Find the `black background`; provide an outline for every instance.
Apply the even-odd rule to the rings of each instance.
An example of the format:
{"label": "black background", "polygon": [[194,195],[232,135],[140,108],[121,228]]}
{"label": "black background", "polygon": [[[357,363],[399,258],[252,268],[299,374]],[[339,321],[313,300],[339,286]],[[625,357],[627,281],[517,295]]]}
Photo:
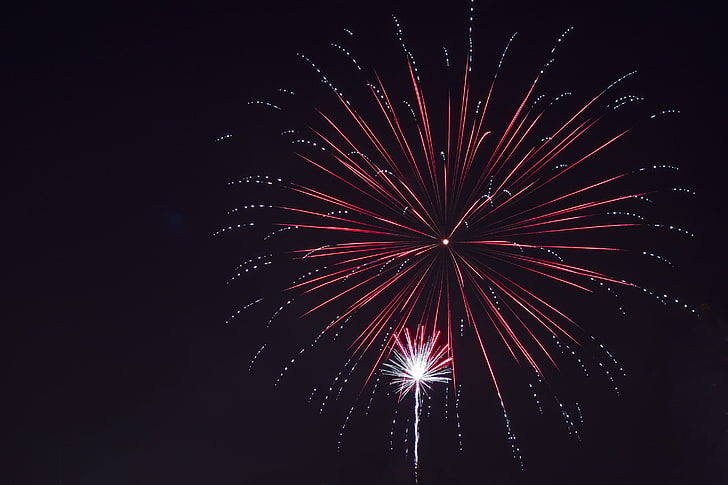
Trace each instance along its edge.
{"label": "black background", "polygon": [[[273,82],[316,83],[316,77],[290,79],[305,72],[294,53],[301,51],[325,57],[326,45],[346,27],[372,39],[371,49],[385,63],[399,60],[389,14],[397,12],[415,52],[437,44],[438,35],[465,30],[466,7],[445,2],[398,2],[393,5],[286,1],[268,4],[141,6],[38,4],[11,7],[2,19],[3,207],[3,369],[2,476],[5,484],[187,483],[411,483],[408,457],[387,447],[390,411],[360,419],[341,452],[336,451],[338,428],[349,406],[344,401],[322,415],[306,403],[305,385],[273,386],[268,372],[247,373],[249,357],[260,344],[249,320],[225,326],[225,318],[247,299],[225,284],[231,269],[253,249],[238,239],[213,238],[212,233],[228,223],[224,213],[235,200],[225,182],[252,173],[266,173],[268,128],[246,102],[266,96]],[[581,444],[566,436],[557,413],[513,419],[528,468],[522,473],[510,458],[502,423],[490,391],[465,404],[465,449],[461,454],[449,442],[423,438],[423,483],[723,484],[728,476],[726,377],[724,145],[726,102],[725,44],[718,8],[695,3],[598,4],[576,7],[551,3],[481,4],[477,5],[476,52],[483,45],[482,64],[491,66],[511,32],[522,32],[513,66],[529,74],[562,29],[574,24],[573,47],[560,71],[568,86],[586,84],[592,90],[632,68],[639,69],[638,90],[683,113],[667,122],[663,148],[684,170],[685,183],[699,194],[673,215],[697,234],[693,240],[669,247],[681,275],[674,293],[702,311],[698,320],[677,309],[665,311],[649,300],[632,304],[633,317],[613,325],[597,320],[594,333],[605,339],[627,370],[621,399],[595,388],[584,389],[585,423]],[[223,148],[213,140],[229,132],[234,136]],[[537,62],[520,67],[518,55]]]}

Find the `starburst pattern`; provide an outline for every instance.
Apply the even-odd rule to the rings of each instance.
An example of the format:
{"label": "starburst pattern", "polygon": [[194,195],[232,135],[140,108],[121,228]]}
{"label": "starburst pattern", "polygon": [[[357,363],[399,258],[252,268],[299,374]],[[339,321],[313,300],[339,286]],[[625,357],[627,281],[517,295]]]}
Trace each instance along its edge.
{"label": "starburst pattern", "polygon": [[396,336],[394,347],[391,358],[383,366],[383,373],[393,378],[392,382],[397,389],[400,401],[411,391],[419,388],[424,391],[429,390],[434,383],[445,383],[449,381],[451,358],[448,344],[439,345],[440,331],[435,331],[432,336],[427,337],[425,326],[417,326],[416,334],[413,338],[409,329],[405,329],[401,334]]}
{"label": "starburst pattern", "polygon": [[[236,183],[282,188],[289,192],[275,202],[242,206],[256,213],[255,221],[230,226],[218,232],[271,222],[263,240],[280,244],[302,271],[290,273],[295,264],[285,267],[284,302],[275,306],[267,325],[296,307],[299,320],[317,325],[313,346],[325,336],[347,335],[350,355],[322,402],[336,396],[360,362],[366,359],[366,386],[381,367],[394,378],[401,397],[443,379],[456,380],[456,363],[463,344],[456,334],[468,328],[479,351],[503,412],[509,439],[513,438],[494,358],[496,347],[531,369],[541,381],[547,367],[556,367],[556,353],[581,343],[580,324],[568,311],[569,301],[603,290],[616,297],[618,289],[639,290],[664,302],[668,299],[612,272],[608,262],[634,248],[612,242],[630,240],[618,234],[645,228],[691,234],[680,227],[650,221],[637,214],[655,188],[638,189],[648,171],[675,171],[676,166],[655,164],[645,168],[614,170],[607,164],[609,151],[628,131],[604,121],[644,98],[620,92],[633,70],[587,96],[566,92],[550,98],[538,92],[569,29],[557,39],[545,62],[517,95],[515,87],[498,91],[503,62],[515,36],[510,39],[489,82],[474,81],[471,29],[458,83],[442,91],[427,86],[408,47],[400,23],[395,19],[396,35],[404,53],[405,79],[386,82],[377,72],[368,72],[347,47],[333,43],[333,48],[345,57],[357,76],[365,75],[364,93],[349,97],[310,56],[300,55],[331,93],[334,105],[317,110],[318,116],[306,133],[288,129],[282,133],[300,148],[297,153],[312,176],[304,183],[269,177],[249,177]],[[254,101],[256,105],[282,111],[283,102]],[[499,91],[510,100],[510,111],[504,116],[504,103],[496,102]],[[282,371],[279,380],[309,347],[304,347]],[[640,248],[637,253],[661,262],[665,258]],[[456,61],[445,49],[448,74]],[[427,322],[431,337],[426,339],[421,322]],[[271,264],[272,259],[254,263],[256,268]],[[279,90],[283,95],[293,97],[293,91]],[[443,346],[434,345],[442,334]]]}
{"label": "starburst pattern", "polygon": [[402,335],[395,336],[395,342],[391,360],[383,364],[383,373],[393,378],[392,384],[397,388],[400,401],[412,390],[414,394],[414,418],[413,423],[415,480],[419,480],[419,450],[420,432],[419,427],[422,402],[422,394],[428,390],[435,383],[445,383],[449,381],[451,358],[448,344],[438,346],[440,332],[435,330],[431,336],[427,338],[425,325],[419,325],[413,339],[409,329],[404,328]]}

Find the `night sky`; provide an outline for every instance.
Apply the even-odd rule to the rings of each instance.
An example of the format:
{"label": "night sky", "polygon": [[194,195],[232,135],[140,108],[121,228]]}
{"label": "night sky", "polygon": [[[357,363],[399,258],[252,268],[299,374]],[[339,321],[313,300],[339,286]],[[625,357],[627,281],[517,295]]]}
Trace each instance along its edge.
{"label": "night sky", "polygon": [[[273,87],[316,86],[318,79],[295,55],[300,51],[334,65],[341,56],[326,46],[348,27],[369,41],[368,66],[388,68],[402,60],[389,14],[397,13],[416,57],[438,49],[439,37],[465,39],[466,2],[378,2],[374,5],[285,1],[266,4],[239,2],[232,6],[176,4],[175,8],[54,4],[15,5],[2,14],[3,210],[2,400],[3,405],[0,482],[7,484],[412,484],[410,459],[401,449],[389,450],[389,432],[395,400],[383,397],[370,416],[356,415],[338,452],[338,432],[351,403],[344,398],[322,414],[306,401],[311,388],[328,380],[306,374],[274,388],[276,372],[304,342],[275,344],[261,366],[248,373],[248,362],[262,342],[265,316],[258,313],[225,325],[227,316],[248,301],[255,284],[225,285],[236,264],[266,249],[241,235],[213,237],[213,233],[231,222],[224,213],[244,198],[226,182],[297,161],[264,111],[247,105],[251,99],[265,99]],[[497,402],[486,381],[463,400],[465,450],[461,453],[435,415],[423,429],[423,484],[728,484],[728,319],[726,315],[725,160],[726,67],[723,17],[716,8],[671,1],[638,6],[603,2],[575,9],[554,3],[499,5],[479,2],[476,23],[476,61],[489,73],[511,32],[521,32],[510,58],[512,72],[532,76],[555,38],[568,26],[575,26],[556,77],[560,86],[594,92],[630,69],[639,69],[634,90],[659,107],[680,109],[681,115],[660,120],[658,129],[631,139],[617,154],[636,158],[635,166],[653,162],[653,154],[683,167],[681,182],[699,192],[662,216],[697,234],[689,240],[672,237],[660,247],[677,265],[668,283],[672,294],[700,309],[700,317],[641,298],[628,299],[629,318],[613,319],[600,312],[583,325],[607,344],[627,371],[618,399],[603,380],[574,389],[567,371],[563,395],[581,403],[585,421],[581,443],[569,437],[555,408],[540,416],[530,402],[513,393],[513,426],[525,459],[525,473],[511,458]],[[310,368],[337,368],[346,358],[323,347]],[[449,43],[449,51],[461,52],[465,45]]]}

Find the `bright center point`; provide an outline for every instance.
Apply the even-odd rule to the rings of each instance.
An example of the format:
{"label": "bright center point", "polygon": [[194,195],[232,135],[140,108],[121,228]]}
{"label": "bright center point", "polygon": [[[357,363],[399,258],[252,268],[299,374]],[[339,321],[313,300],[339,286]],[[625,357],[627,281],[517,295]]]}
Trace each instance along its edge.
{"label": "bright center point", "polygon": [[443,245],[448,245],[449,243],[449,239],[445,238],[444,237],[441,241]]}
{"label": "bright center point", "polygon": [[420,381],[424,378],[425,370],[421,364],[418,364],[413,366],[410,371],[412,380],[416,381]]}

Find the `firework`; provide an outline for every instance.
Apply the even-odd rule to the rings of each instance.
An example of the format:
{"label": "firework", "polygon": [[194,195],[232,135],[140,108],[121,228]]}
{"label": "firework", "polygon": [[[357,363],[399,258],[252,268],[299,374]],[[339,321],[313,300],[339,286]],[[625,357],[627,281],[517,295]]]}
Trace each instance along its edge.
{"label": "firework", "polygon": [[393,378],[392,383],[397,389],[400,401],[412,390],[414,394],[414,416],[413,420],[414,452],[414,463],[416,482],[419,475],[419,426],[422,402],[422,394],[431,388],[432,383],[448,383],[451,359],[448,344],[438,346],[440,332],[436,330],[431,337],[427,338],[425,326],[419,325],[414,338],[406,327],[402,333],[404,338],[399,335],[395,336],[394,347],[391,359],[383,365],[383,373]]}
{"label": "firework", "polygon": [[[326,336],[349,335],[349,357],[323,400],[336,396],[355,368],[365,360],[365,387],[381,369],[395,380],[401,399],[411,390],[415,393],[415,451],[417,447],[421,393],[432,383],[451,379],[456,387],[456,364],[462,343],[457,337],[459,324],[470,330],[500,404],[510,439],[513,435],[492,353],[496,346],[543,378],[546,367],[556,367],[555,350],[580,344],[578,321],[568,314],[563,301],[604,289],[614,295],[619,288],[650,293],[664,303],[664,298],[604,269],[603,256],[627,254],[624,247],[601,243],[614,233],[643,227],[689,233],[671,225],[646,222],[637,212],[653,189],[638,190],[631,182],[651,170],[676,170],[675,166],[661,165],[602,174],[605,154],[628,131],[603,128],[608,114],[643,100],[639,96],[614,94],[634,72],[630,72],[577,102],[568,92],[548,99],[537,91],[569,29],[555,43],[548,58],[513,103],[509,116],[492,114],[502,67],[511,38],[489,83],[474,83],[472,37],[469,42],[457,85],[431,96],[395,18],[396,32],[407,76],[392,86],[376,73],[365,74],[366,99],[354,101],[308,56],[300,55],[330,91],[337,107],[318,110],[318,121],[306,132],[284,131],[301,149],[296,153],[311,171],[313,182],[299,183],[278,178],[250,177],[234,183],[281,187],[293,195],[232,210],[233,215],[255,210],[255,222],[246,221],[225,230],[271,223],[263,240],[286,246],[282,252],[301,265],[286,265],[285,302],[274,307],[267,326],[287,312],[315,326],[314,345]],[[272,264],[273,255],[242,264],[237,275]],[[346,48],[334,43],[333,48],[344,53],[357,74],[364,70]],[[279,111],[281,102],[254,101],[259,105]],[[452,60],[445,50],[444,68],[449,71]],[[261,297],[247,306],[258,306],[271,297]],[[422,321],[434,328],[427,339]],[[281,97],[293,97],[293,91],[281,90]],[[552,289],[567,296],[554,300]],[[519,456],[515,441],[511,440],[514,456]],[[652,258],[664,259],[650,252],[641,253]],[[440,334],[446,341],[437,347]],[[282,372],[279,380],[298,356]]]}

